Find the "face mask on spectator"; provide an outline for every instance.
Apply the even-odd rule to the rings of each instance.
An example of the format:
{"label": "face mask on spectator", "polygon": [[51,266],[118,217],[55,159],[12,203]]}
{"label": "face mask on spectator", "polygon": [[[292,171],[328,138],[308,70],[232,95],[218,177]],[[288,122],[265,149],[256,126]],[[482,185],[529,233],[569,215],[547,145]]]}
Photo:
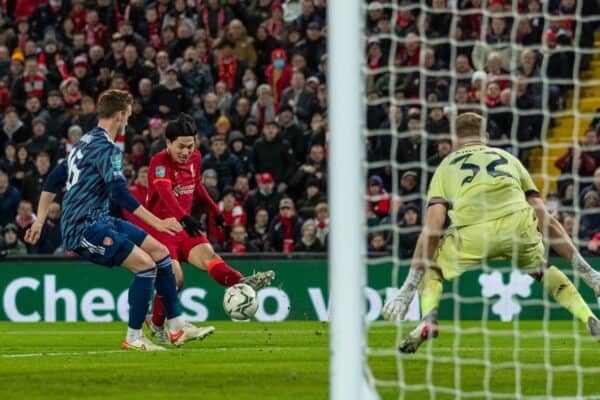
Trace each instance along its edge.
{"label": "face mask on spectator", "polygon": [[253,90],[256,88],[257,82],[254,80],[249,80],[244,82],[244,87],[248,90]]}
{"label": "face mask on spectator", "polygon": [[273,61],[273,64],[276,69],[281,69],[283,68],[285,63],[284,60],[280,59],[278,59]]}

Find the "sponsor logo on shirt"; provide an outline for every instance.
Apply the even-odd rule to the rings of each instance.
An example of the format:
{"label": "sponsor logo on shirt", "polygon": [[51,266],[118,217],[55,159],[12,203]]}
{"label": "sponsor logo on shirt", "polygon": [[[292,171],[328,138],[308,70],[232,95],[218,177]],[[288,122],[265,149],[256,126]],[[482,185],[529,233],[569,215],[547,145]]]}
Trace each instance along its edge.
{"label": "sponsor logo on shirt", "polygon": [[173,189],[173,193],[176,195],[174,196],[194,194],[195,185],[193,184],[191,185],[176,185]]}

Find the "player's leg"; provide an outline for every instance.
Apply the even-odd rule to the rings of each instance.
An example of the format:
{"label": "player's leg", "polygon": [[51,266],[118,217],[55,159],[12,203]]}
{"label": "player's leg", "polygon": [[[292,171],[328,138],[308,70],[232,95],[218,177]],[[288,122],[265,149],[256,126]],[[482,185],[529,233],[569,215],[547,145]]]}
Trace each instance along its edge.
{"label": "player's leg", "polygon": [[531,275],[535,279],[542,282],[544,286],[558,303],[565,308],[581,321],[587,325],[590,332],[596,339],[600,341],[600,324],[571,281],[561,270],[552,265],[548,266],[545,257],[545,250],[542,237],[538,230],[535,220],[531,218],[531,211],[524,211],[511,217],[510,224],[513,228],[515,233],[513,245],[518,249],[518,266],[523,269],[536,269]]}
{"label": "player's leg", "polygon": [[273,271],[256,272],[252,275],[245,277],[238,271],[227,264],[214,250],[210,243],[203,237],[190,237],[184,241],[182,248],[183,254],[187,254],[187,261],[198,268],[205,271],[218,283],[224,286],[232,286],[238,283],[245,283],[257,290],[269,285],[275,276]]}
{"label": "player's leg", "polygon": [[[163,304],[157,291],[154,298],[152,310],[152,315],[146,318],[146,323],[157,343],[164,344],[169,343],[169,337],[164,325],[166,317]],[[172,258],[172,267],[178,292],[183,288],[183,271],[178,260]]]}
{"label": "player's leg", "polygon": [[571,281],[561,270],[552,265],[548,267],[544,262],[544,267],[540,268],[540,271],[531,274],[534,278],[542,282],[545,288],[559,304],[569,311],[574,316],[586,325],[591,334],[596,340],[600,341],[600,323]]}
{"label": "player's leg", "polygon": [[422,343],[439,335],[439,328],[437,318],[439,305],[443,289],[442,279],[452,280],[474,266],[480,265],[485,255],[489,253],[489,247],[493,247],[494,243],[483,244],[481,238],[486,236],[490,228],[489,224],[480,224],[475,226],[470,226],[457,230],[451,227],[440,243],[435,258],[436,267],[428,267],[419,285],[422,319],[418,324],[399,345],[399,351],[403,353],[415,353]]}
{"label": "player's leg", "polygon": [[115,225],[118,230],[128,237],[145,252],[154,261],[156,269],[156,277],[154,285],[161,299],[167,320],[170,342],[176,345],[182,345],[190,340],[200,340],[213,333],[214,327],[211,326],[203,328],[197,327],[185,322],[181,315],[179,304],[176,282],[172,267],[172,261],[167,247],[159,242],[153,237],[134,225],[122,220],[115,220]]}
{"label": "player's leg", "polygon": [[154,345],[143,336],[142,329],[143,320],[149,306],[156,274],[156,266],[151,258],[124,235],[114,230],[114,224],[110,221],[100,222],[89,227],[81,241],[82,247],[76,251],[83,258],[98,264],[108,266],[121,265],[135,274],[129,289],[129,309],[128,330],[122,348],[129,349],[151,351],[165,349]]}

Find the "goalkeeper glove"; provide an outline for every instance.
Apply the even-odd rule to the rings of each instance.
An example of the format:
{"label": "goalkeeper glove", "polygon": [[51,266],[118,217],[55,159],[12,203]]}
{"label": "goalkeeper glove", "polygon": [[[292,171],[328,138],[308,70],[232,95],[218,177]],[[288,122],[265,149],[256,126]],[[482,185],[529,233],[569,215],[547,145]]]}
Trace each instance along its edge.
{"label": "goalkeeper glove", "polygon": [[201,224],[194,218],[188,215],[185,216],[180,219],[180,222],[183,228],[188,234],[189,235],[193,237],[201,236],[203,233],[201,228]]}
{"label": "goalkeeper glove", "polygon": [[217,214],[219,215],[215,215],[214,219],[217,226],[222,228],[225,226],[225,222],[224,218],[222,214]]}

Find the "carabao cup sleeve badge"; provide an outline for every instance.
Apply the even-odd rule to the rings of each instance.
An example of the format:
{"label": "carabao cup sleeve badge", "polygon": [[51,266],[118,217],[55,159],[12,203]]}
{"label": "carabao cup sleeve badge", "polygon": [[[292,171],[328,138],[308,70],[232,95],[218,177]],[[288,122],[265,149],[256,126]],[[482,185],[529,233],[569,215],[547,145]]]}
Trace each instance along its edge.
{"label": "carabao cup sleeve badge", "polygon": [[166,175],[166,170],[164,166],[157,166],[155,170],[155,176],[158,178],[164,178]]}

